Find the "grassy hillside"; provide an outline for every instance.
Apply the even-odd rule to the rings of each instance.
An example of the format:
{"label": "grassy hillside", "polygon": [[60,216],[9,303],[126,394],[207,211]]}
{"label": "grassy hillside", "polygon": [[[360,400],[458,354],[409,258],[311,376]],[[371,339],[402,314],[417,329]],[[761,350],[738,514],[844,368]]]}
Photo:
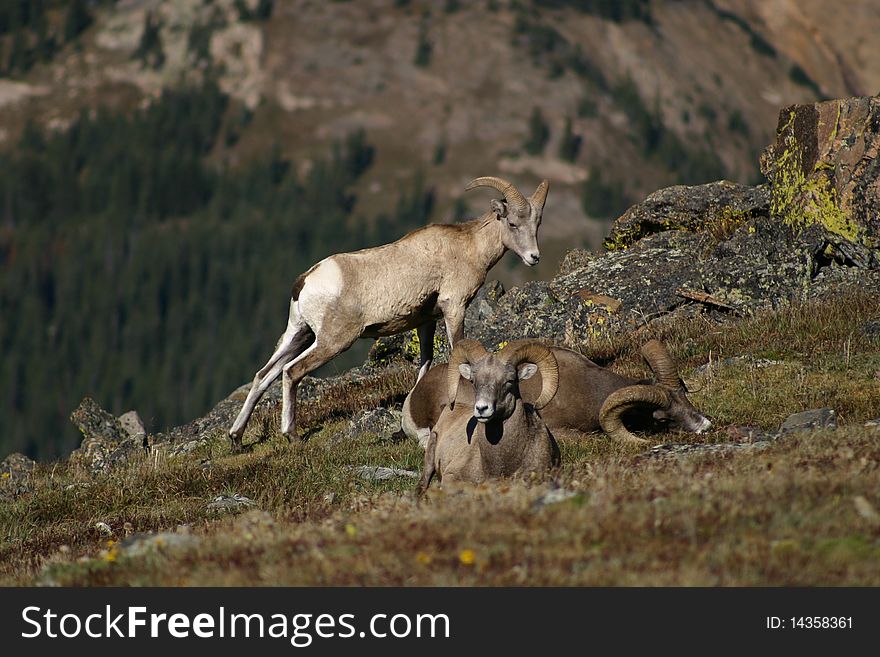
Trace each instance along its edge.
{"label": "grassy hillside", "polygon": [[[300,422],[321,429],[306,443],[287,446],[276,427],[277,412],[251,423],[249,438],[266,437],[253,453],[230,457],[224,435],[200,451],[179,457],[148,455],[95,480],[67,463],[38,467],[27,479],[2,483],[1,493],[24,481],[33,491],[0,505],[0,581],[7,584],[118,585],[317,584],[428,585],[469,584],[543,585],[878,585],[880,569],[879,427],[866,425],[880,409],[880,339],[875,327],[878,299],[855,290],[841,297],[786,307],[734,322],[710,325],[701,316],[652,325],[652,335],[666,339],[694,392],[691,399],[711,417],[717,429],[704,436],[657,436],[656,442],[683,440],[696,451],[681,454],[612,446],[604,436],[562,437],[563,467],[542,479],[503,482],[466,491],[432,489],[421,503],[412,498],[413,479],[397,478],[379,482],[364,479],[348,466],[377,465],[419,470],[422,454],[412,443],[390,443],[368,433],[339,441],[340,413],[344,418],[360,407],[358,396],[330,393],[305,405]],[[752,426],[752,437],[774,432],[788,414],[824,404],[838,411],[838,429],[791,434],[754,446],[742,426]],[[588,354],[614,358],[613,369],[641,375],[637,347],[650,336],[630,336],[586,347]],[[207,509],[214,496],[248,496],[256,505],[225,516]],[[411,381],[389,378],[384,394],[404,394]],[[136,540],[142,532],[171,532],[145,541]],[[698,374],[689,369],[708,363],[714,366]]]}

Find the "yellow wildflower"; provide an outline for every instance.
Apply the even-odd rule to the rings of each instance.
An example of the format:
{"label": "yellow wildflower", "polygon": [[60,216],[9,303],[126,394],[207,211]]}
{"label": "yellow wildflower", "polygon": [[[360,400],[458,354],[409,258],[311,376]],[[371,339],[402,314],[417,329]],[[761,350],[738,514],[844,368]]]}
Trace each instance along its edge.
{"label": "yellow wildflower", "polygon": [[474,564],[475,560],[475,555],[474,551],[469,549],[464,549],[459,554],[459,561],[464,565],[470,566]]}

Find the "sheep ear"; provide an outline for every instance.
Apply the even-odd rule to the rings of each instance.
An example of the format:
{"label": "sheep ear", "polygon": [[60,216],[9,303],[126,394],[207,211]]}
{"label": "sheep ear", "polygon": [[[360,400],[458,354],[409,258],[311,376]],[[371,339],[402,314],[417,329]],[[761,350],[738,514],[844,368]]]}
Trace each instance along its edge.
{"label": "sheep ear", "polygon": [[501,219],[507,217],[508,213],[508,209],[506,201],[497,199],[493,199],[490,203],[490,207],[492,211],[496,214],[496,218],[500,220]]}
{"label": "sheep ear", "polygon": [[519,380],[526,380],[532,377],[538,370],[538,365],[531,363],[524,363],[519,366],[518,372],[518,376]]}
{"label": "sheep ear", "polygon": [[466,363],[459,364],[459,371],[462,377],[463,377],[469,381],[473,380],[472,379],[472,371],[470,365]]}

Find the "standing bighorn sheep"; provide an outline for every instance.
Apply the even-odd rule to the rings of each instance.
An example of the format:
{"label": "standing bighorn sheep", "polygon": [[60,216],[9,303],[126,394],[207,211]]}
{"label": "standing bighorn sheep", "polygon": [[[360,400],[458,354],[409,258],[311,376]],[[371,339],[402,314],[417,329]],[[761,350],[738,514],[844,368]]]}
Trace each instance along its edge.
{"label": "standing bighorn sheep", "polygon": [[[558,434],[564,431],[583,433],[601,429],[614,440],[643,443],[647,441],[633,435],[624,424],[641,429],[660,428],[701,433],[711,427],[711,422],[690,403],[674,362],[663,344],[652,339],[642,347],[641,353],[656,376],[656,380],[638,380],[618,374],[597,365],[579,353],[560,347],[550,348],[558,363],[560,390],[540,413],[548,428]],[[446,365],[440,364],[419,381],[404,402],[402,428],[407,435],[425,445],[449,400],[447,380],[450,371]],[[541,384],[539,376],[523,383],[523,396],[535,395]],[[468,403],[470,390],[463,385],[458,400]],[[531,343],[523,340],[510,343],[507,348]]]}
{"label": "standing bighorn sheep", "polygon": [[282,433],[289,439],[294,432],[296,387],[302,378],[350,347],[359,338],[379,338],[417,328],[420,347],[420,367],[417,381],[427,372],[433,358],[433,340],[436,320],[442,315],[451,346],[462,338],[465,309],[485,280],[488,271],[510,248],[530,267],[540,261],[537,236],[550,183],[545,179],[528,199],[510,183],[498,177],[480,177],[467,184],[466,191],[485,185],[501,191],[503,199],[491,200],[490,211],[475,220],[463,224],[431,225],[416,230],[388,245],[329,256],[301,275],[293,286],[287,327],[268,362],[257,372],[247,398],[230,431],[233,450],[240,450],[243,431],[260,397],[277,377],[282,374]]}
{"label": "standing bighorn sheep", "polygon": [[[537,411],[543,408],[555,397],[559,382],[556,358],[549,348],[535,343],[506,347],[496,354],[491,354],[476,340],[462,340],[456,344],[450,359],[445,382],[446,395],[450,402],[440,415],[431,433],[426,449],[423,472],[419,485],[420,492],[425,492],[435,472],[443,481],[460,481],[479,483],[489,478],[546,470],[560,463],[560,455],[558,445]],[[531,379],[539,371],[542,381],[539,393],[531,404],[524,403],[519,384]],[[470,404],[464,403],[462,390],[469,390]],[[460,376],[471,383],[460,383]]]}

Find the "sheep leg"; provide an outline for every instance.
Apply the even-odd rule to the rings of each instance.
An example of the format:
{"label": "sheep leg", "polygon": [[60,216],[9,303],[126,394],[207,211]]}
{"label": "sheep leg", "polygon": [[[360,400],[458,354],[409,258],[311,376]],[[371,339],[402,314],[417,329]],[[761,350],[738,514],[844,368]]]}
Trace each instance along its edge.
{"label": "sheep leg", "polygon": [[284,364],[301,353],[312,336],[311,330],[305,323],[289,323],[274,352],[262,369],[256,373],[247,397],[229,432],[233,451],[240,451],[242,446],[241,440],[246,426],[259,400],[271,384],[281,375]]}
{"label": "sheep leg", "polygon": [[357,340],[357,335],[345,341],[336,340],[323,335],[296,358],[283,366],[282,385],[282,405],[281,432],[289,442],[295,434],[295,423],[296,389],[299,383],[306,375],[330,361],[337,355],[347,350]]}
{"label": "sheep leg", "polygon": [[433,358],[433,343],[436,326],[435,322],[432,320],[416,328],[419,342],[420,359],[418,375],[416,381],[417,384],[430,368]]}
{"label": "sheep leg", "polygon": [[426,447],[424,459],[423,470],[421,478],[417,488],[417,495],[421,496],[425,493],[436,471],[435,464],[435,455],[438,438],[437,433],[432,431]]}
{"label": "sheep leg", "polygon": [[457,306],[453,306],[450,304],[441,305],[450,349],[460,340],[464,338],[464,308]]}

